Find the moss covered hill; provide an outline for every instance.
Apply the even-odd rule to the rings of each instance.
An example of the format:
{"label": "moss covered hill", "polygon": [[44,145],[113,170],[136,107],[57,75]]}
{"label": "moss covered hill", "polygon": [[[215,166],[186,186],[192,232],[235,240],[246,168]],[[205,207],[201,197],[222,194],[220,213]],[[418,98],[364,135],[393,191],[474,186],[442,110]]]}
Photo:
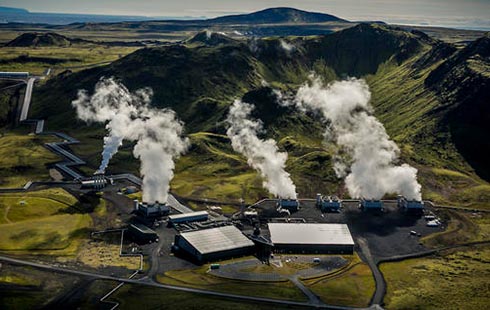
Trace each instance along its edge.
{"label": "moss covered hill", "polygon": [[[419,168],[426,197],[440,201],[484,205],[490,201],[490,186],[480,178],[485,177],[486,162],[464,151],[466,135],[480,136],[489,122],[474,123],[457,133],[459,111],[470,111],[472,105],[485,106],[485,101],[471,100],[462,94],[472,93],[474,98],[488,94],[488,38],[481,39],[461,50],[432,39],[419,32],[411,32],[380,25],[362,24],[343,31],[324,36],[233,41],[219,45],[192,44],[142,49],[109,65],[51,79],[35,93],[32,116],[46,118],[48,128],[68,130],[86,142],[100,146],[103,131],[101,126],[88,128],[76,119],[70,104],[79,88],[91,89],[101,76],[116,76],[131,89],[149,86],[155,90],[154,106],[173,108],[185,122],[193,144],[190,153],[179,161],[173,187],[176,192],[184,196],[207,197],[234,199],[243,196],[251,200],[268,194],[261,189],[261,180],[254,171],[247,167],[245,159],[233,152],[225,135],[224,119],[228,108],[234,98],[241,97],[257,106],[256,115],[264,121],[267,129],[265,136],[275,138],[282,149],[289,151],[288,169],[296,182],[301,195],[312,195],[318,192],[343,192],[342,184],[334,176],[331,167],[331,153],[322,143],[322,124],[313,116],[305,116],[291,109],[279,107],[270,88],[262,86],[265,79],[272,87],[291,92],[304,82],[312,70],[328,81],[350,76],[365,77],[371,88],[375,112],[402,150],[402,158]],[[137,164],[127,165],[131,157],[129,148],[116,155],[111,170],[136,170]],[[81,147],[77,149],[97,166],[99,149]],[[490,151],[483,149],[488,158]]]}
{"label": "moss covered hill", "polygon": [[29,33],[24,33],[19,36],[6,44],[6,46],[11,47],[38,47],[61,46],[68,46],[72,44],[73,40],[62,35],[52,32],[45,33],[27,32]]}

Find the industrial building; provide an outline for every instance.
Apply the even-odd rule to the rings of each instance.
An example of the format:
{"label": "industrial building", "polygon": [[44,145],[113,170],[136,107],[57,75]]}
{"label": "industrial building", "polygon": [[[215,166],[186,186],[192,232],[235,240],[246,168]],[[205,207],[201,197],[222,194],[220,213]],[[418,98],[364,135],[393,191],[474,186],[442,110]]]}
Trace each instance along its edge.
{"label": "industrial building", "polygon": [[382,212],[384,209],[383,202],[380,200],[371,200],[362,198],[360,202],[359,208],[364,211],[373,212]]}
{"label": "industrial building", "polygon": [[16,78],[21,79],[30,77],[29,76],[29,72],[0,72],[0,78]]}
{"label": "industrial building", "polygon": [[317,194],[316,202],[316,206],[323,212],[339,212],[342,206],[342,201],[338,199],[338,198],[334,196],[330,196],[324,197],[320,194]]}
{"label": "industrial building", "polygon": [[214,228],[181,233],[175,236],[174,251],[189,255],[192,259],[200,263],[225,259],[252,254],[254,251],[254,243],[243,234],[239,229],[234,226],[224,226],[222,227]]}
{"label": "industrial building", "polygon": [[161,218],[168,215],[170,212],[170,208],[166,204],[162,204],[158,202],[151,204],[145,203],[141,203],[137,200],[134,201],[135,207],[135,214],[145,221],[150,222]]}
{"label": "industrial building", "polygon": [[419,214],[419,215],[423,214],[424,209],[424,205],[423,201],[412,200],[408,200],[404,197],[402,196],[398,196],[397,199],[397,205],[400,210],[406,213],[415,214]]}
{"label": "industrial building", "polygon": [[295,199],[279,199],[277,203],[277,205],[278,211],[282,209],[284,210],[288,210],[290,213],[299,211],[300,206],[299,201]]}
{"label": "industrial building", "polygon": [[154,241],[158,239],[158,236],[156,232],[144,225],[139,223],[133,223],[135,224],[130,224],[128,227],[128,231],[134,238],[138,240],[147,242],[150,241]]}
{"label": "industrial building", "polygon": [[169,224],[175,225],[175,224],[192,222],[203,221],[207,221],[209,217],[209,213],[206,211],[197,211],[195,212],[186,213],[180,214],[171,215],[167,218],[169,219]]}
{"label": "industrial building", "polygon": [[268,225],[270,236],[273,246],[274,252],[281,253],[309,254],[326,253],[353,253],[354,249],[354,242],[347,224],[313,223],[269,223]]}

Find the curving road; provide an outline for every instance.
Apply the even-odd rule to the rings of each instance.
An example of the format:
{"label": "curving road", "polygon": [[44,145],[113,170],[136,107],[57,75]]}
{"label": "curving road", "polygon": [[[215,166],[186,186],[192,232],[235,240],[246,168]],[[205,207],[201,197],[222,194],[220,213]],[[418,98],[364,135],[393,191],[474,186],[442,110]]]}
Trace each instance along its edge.
{"label": "curving road", "polygon": [[12,264],[19,265],[28,266],[53,272],[71,274],[76,276],[87,277],[98,280],[102,280],[117,281],[123,283],[149,286],[153,287],[186,292],[190,293],[194,293],[240,300],[269,303],[287,306],[298,306],[310,309],[316,308],[321,309],[345,310],[364,309],[375,309],[374,307],[366,308],[345,307],[320,304],[313,304],[309,302],[299,302],[260,297],[256,297],[241,295],[218,292],[192,288],[168,285],[156,283],[149,278],[139,279],[132,279],[115,277],[88,272],[57,267],[12,258],[4,256],[0,256],[0,261]]}

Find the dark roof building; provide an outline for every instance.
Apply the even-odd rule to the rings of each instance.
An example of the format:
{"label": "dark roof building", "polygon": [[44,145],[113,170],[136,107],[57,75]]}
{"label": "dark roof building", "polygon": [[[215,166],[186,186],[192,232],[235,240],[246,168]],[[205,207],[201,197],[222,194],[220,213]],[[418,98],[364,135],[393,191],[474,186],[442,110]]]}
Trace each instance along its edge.
{"label": "dark roof building", "polygon": [[128,232],[135,238],[141,241],[154,241],[158,239],[158,236],[156,232],[144,225],[139,223],[133,223],[135,224],[130,224],[128,227]]}
{"label": "dark roof building", "polygon": [[253,253],[254,249],[254,243],[243,234],[239,229],[234,226],[226,226],[221,227],[182,233],[180,235],[176,235],[174,244],[177,250],[189,255],[196,261],[200,263],[225,259],[247,255]]}

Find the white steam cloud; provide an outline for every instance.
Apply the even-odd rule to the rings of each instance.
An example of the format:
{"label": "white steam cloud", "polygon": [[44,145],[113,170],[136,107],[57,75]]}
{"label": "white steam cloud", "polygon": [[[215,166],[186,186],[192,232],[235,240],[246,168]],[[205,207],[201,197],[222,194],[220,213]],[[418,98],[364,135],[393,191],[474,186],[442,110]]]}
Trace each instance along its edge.
{"label": "white steam cloud", "polygon": [[344,177],[350,195],[356,198],[381,199],[386,193],[398,193],[412,200],[421,200],[421,186],[417,181],[417,170],[406,164],[396,165],[399,157],[399,150],[396,144],[390,139],[383,126],[372,114],[372,108],[369,103],[371,94],[365,80],[353,79],[335,82],[325,87],[319,78],[313,78],[312,83],[303,85],[296,94],[296,104],[301,110],[319,112],[328,125],[325,134],[326,139],[335,142],[340,149],[335,158],[334,168],[337,176]]}
{"label": "white steam cloud", "polygon": [[263,130],[263,125],[261,121],[250,119],[250,115],[255,106],[236,99],[230,109],[227,120],[230,126],[227,131],[227,135],[231,140],[233,149],[238,152],[246,156],[248,160],[248,164],[260,172],[264,180],[263,186],[272,194],[280,198],[293,199],[297,198],[296,188],[291,179],[289,173],[285,172],[285,167],[287,159],[287,153],[278,151],[277,143],[273,139],[263,140],[256,135]]}
{"label": "white steam cloud", "polygon": [[281,39],[280,40],[280,45],[283,50],[288,54],[295,51],[296,50],[296,46],[294,44],[286,42],[285,40]]}
{"label": "white steam cloud", "polygon": [[133,153],[135,157],[141,160],[141,174],[143,178],[143,200],[147,202],[166,202],[168,197],[169,184],[173,176],[174,162],[173,160],[185,152],[189,144],[188,139],[182,138],[183,130],[183,124],[177,120],[175,113],[168,109],[161,110],[153,109],[149,106],[153,94],[152,90],[148,88],[138,90],[132,93],[122,84],[111,78],[102,79],[96,84],[94,94],[90,97],[85,89],[78,92],[78,98],[71,103],[76,109],[78,117],[84,121],[106,123],[108,133],[104,140],[104,149],[102,153],[102,162],[97,172],[104,172],[110,160],[116,153],[124,140],[137,141]]}

